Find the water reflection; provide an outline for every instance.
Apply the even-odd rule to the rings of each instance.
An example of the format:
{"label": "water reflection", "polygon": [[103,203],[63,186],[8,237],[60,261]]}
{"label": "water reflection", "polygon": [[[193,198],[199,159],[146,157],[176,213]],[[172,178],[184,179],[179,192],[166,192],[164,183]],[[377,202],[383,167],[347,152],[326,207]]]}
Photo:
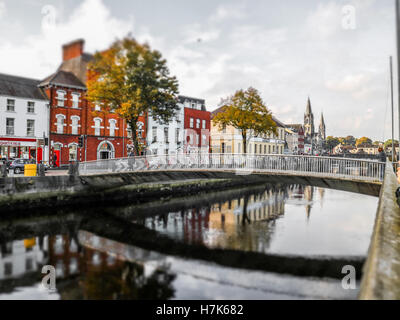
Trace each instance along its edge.
{"label": "water reflection", "polygon": [[[185,242],[202,244],[214,248],[222,248],[269,253],[309,255],[365,255],[369,244],[369,237],[373,226],[375,210],[377,205],[377,198],[373,197],[301,185],[276,185],[241,193],[231,198],[196,206],[178,211],[163,210],[156,215],[150,215],[146,218],[133,219],[134,222],[143,224],[148,228]],[[349,221],[356,221],[353,227],[349,228]],[[334,199],[340,195],[340,203]],[[359,228],[358,222],[362,224],[364,228]],[[329,234],[332,238],[328,239]]]}
{"label": "water reflection", "polygon": [[[272,274],[263,272],[237,270],[199,261],[168,256],[104,238],[86,231],[80,231],[76,234],[60,235],[43,238],[43,246],[38,246],[40,238],[28,239],[31,243],[35,242],[36,253],[45,258],[37,263],[37,268],[44,264],[55,264],[57,268],[57,291],[51,294],[42,291],[39,287],[40,279],[39,268],[32,274],[27,269],[11,274],[0,274],[0,299],[108,299],[256,299],[355,299],[357,292],[342,290],[339,280],[305,278]],[[21,250],[9,253],[8,257],[16,258],[21,256]],[[17,247],[26,240],[11,242],[5,246]],[[15,270],[21,265],[17,259],[13,259]]]}
{"label": "water reflection", "polygon": [[[109,239],[81,228],[82,216],[50,224],[48,217],[44,219],[43,228],[36,227],[37,221],[31,223],[37,233],[24,239],[17,231],[14,239],[9,231],[0,238],[13,241],[0,241],[0,299],[188,299],[292,299],[315,298],[319,299],[356,298],[357,292],[343,291],[338,280],[296,276],[267,272],[234,269],[231,265],[224,267],[209,262],[177,257],[149,251],[130,244]],[[117,215],[131,218],[119,221],[127,224],[135,222],[189,244],[202,244],[206,246],[281,255],[365,256],[372,230],[378,198],[332,190],[299,185],[266,185],[250,189],[229,191],[206,195],[202,195],[182,203],[174,204],[172,200],[154,210],[150,203],[146,205],[143,213],[140,206],[94,209],[102,214],[109,214],[110,210]],[[52,264],[56,269],[57,279],[57,292],[51,295],[39,290],[42,265]],[[23,224],[22,233],[32,231]],[[107,228],[121,230],[107,224]]]}

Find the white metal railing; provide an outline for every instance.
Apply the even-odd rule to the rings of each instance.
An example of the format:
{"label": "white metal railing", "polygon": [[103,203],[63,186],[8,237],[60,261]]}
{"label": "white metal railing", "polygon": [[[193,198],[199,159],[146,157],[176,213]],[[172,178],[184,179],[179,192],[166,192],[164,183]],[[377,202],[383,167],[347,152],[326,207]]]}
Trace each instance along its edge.
{"label": "white metal railing", "polygon": [[325,157],[281,155],[255,155],[233,154],[200,154],[159,155],[151,155],[138,157],[122,158],[84,162],[79,164],[79,173],[85,175],[107,173],[130,172],[152,170],[219,170],[235,171],[239,174],[248,174],[254,172],[287,173],[290,174],[305,174],[311,176],[345,178],[372,181],[382,181],[384,173],[385,163],[372,160],[367,160]]}

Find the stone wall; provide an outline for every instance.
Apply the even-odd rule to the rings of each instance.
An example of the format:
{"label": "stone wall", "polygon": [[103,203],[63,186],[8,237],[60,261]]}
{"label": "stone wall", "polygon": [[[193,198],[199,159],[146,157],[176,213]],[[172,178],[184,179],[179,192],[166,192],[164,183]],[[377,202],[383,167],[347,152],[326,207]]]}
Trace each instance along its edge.
{"label": "stone wall", "polygon": [[15,211],[21,212],[46,207],[77,206],[107,203],[111,204],[124,202],[135,203],[159,199],[163,197],[181,197],[185,195],[211,191],[264,183],[297,184],[310,185],[378,196],[381,184],[357,181],[312,177],[255,173],[248,175],[238,175],[234,172],[222,171],[200,171],[153,171],[83,176],[74,177],[70,176],[29,177],[13,178],[0,178],[0,211],[2,215]]}
{"label": "stone wall", "polygon": [[399,185],[393,171],[391,163],[387,162],[384,182],[381,190],[380,197],[373,234],[366,263],[364,269],[359,298],[363,300],[400,300],[400,210],[399,206],[396,202],[395,192]]}

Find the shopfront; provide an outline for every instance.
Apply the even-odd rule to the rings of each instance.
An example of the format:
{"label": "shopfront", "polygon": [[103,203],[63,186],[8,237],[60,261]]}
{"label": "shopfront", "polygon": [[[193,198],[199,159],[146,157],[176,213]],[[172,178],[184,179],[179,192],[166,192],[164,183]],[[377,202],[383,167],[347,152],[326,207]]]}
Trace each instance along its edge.
{"label": "shopfront", "polygon": [[0,157],[9,159],[12,158],[32,159],[37,160],[37,155],[42,149],[37,147],[37,141],[36,139],[0,138]]}

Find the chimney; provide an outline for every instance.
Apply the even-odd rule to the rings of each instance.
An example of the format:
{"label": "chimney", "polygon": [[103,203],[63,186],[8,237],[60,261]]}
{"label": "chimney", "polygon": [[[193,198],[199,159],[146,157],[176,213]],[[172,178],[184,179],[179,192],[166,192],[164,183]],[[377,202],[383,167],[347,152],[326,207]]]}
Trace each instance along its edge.
{"label": "chimney", "polygon": [[79,39],[66,44],[65,43],[62,47],[63,51],[63,61],[65,61],[81,56],[83,52],[84,45],[84,41],[83,39]]}

